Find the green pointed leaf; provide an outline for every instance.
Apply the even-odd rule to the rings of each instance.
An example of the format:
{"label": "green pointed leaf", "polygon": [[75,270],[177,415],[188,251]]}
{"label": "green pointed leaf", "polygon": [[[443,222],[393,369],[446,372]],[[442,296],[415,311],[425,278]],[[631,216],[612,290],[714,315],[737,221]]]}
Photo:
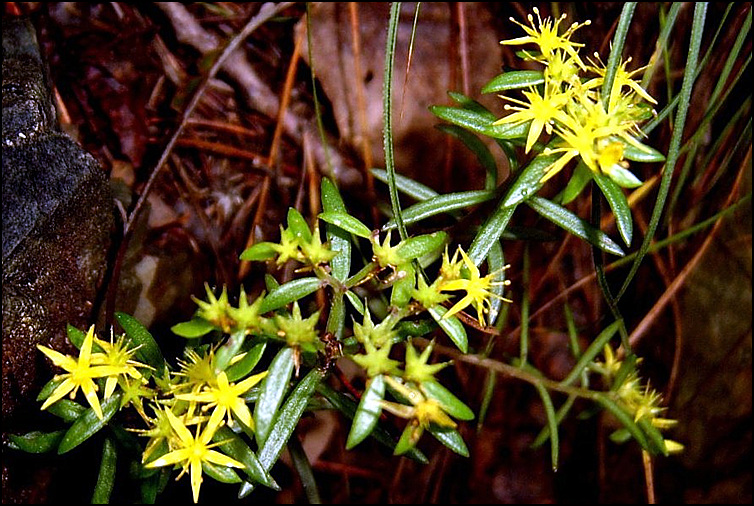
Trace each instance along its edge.
{"label": "green pointed leaf", "polygon": [[250,449],[248,445],[241,437],[226,426],[223,426],[218,429],[213,437],[214,442],[224,442],[218,447],[222,449],[223,453],[245,465],[243,470],[251,480],[273,489],[279,491],[280,487],[261,463],[254,452]]}
{"label": "green pointed leaf", "polygon": [[245,261],[265,261],[275,257],[279,254],[273,247],[274,243],[270,242],[259,242],[244,250],[241,254],[239,258]]}
{"label": "green pointed leaf", "polygon": [[202,463],[202,470],[210,477],[218,482],[227,484],[238,483],[242,481],[233,468],[221,465],[217,465],[204,461]]}
{"label": "green pointed leaf", "polygon": [[112,439],[108,437],[104,440],[102,451],[102,455],[98,477],[91,501],[92,504],[109,504],[115,481],[117,458],[117,448]]}
{"label": "green pointed leaf", "polygon": [[633,227],[631,210],[629,204],[622,188],[606,175],[594,173],[593,177],[606,199],[614,215],[619,233],[628,247],[631,243]]}
{"label": "green pointed leaf", "polygon": [[396,270],[397,275],[401,277],[393,283],[390,300],[392,306],[397,307],[405,307],[411,300],[413,290],[416,285],[416,272],[411,262],[407,262],[397,267]]}
{"label": "green pointed leaf", "polygon": [[72,424],[64,436],[58,448],[58,454],[63,454],[75,448],[85,441],[104,427],[119,409],[122,395],[119,391],[101,403],[103,418],[100,420],[92,408],[90,408]]}
{"label": "green pointed leaf", "polygon": [[346,449],[350,450],[370,435],[376,426],[382,411],[381,403],[384,398],[385,388],[384,379],[381,374],[370,379],[356,411],[350,431],[347,438]]}
{"label": "green pointed leaf", "polygon": [[535,195],[543,186],[542,178],[550,166],[562,156],[558,153],[546,155],[544,154],[537,155],[529,164],[519,171],[514,182],[506,193],[503,202],[503,206],[510,207],[515,205]]}
{"label": "green pointed leaf", "polygon": [[368,239],[371,237],[372,231],[364,224],[361,221],[347,213],[339,211],[331,211],[327,212],[319,213],[319,218],[326,222],[336,226],[355,235]]}
{"label": "green pointed leaf", "polygon": [[468,353],[468,339],[465,328],[458,318],[454,315],[448,318],[443,318],[443,316],[448,310],[443,306],[437,305],[428,309],[428,311],[432,317],[449,337],[458,348],[458,349],[464,353]]}
{"label": "green pointed leaf", "polygon": [[248,376],[257,364],[265,351],[267,345],[267,341],[254,345],[239,361],[238,361],[229,366],[225,371],[229,382],[237,381]]}
{"label": "green pointed leaf", "polygon": [[[436,191],[422,184],[400,174],[396,174],[396,185],[401,192],[419,201],[427,200],[438,195]],[[384,169],[371,169],[371,172],[376,179],[384,183],[387,183],[387,173]]]}
{"label": "green pointed leaf", "polygon": [[[328,224],[326,226],[326,235],[329,242],[331,251],[337,252],[336,256],[330,261],[333,276],[340,281],[345,281],[348,277],[350,273],[351,253],[351,238],[348,233],[339,227]],[[321,184],[321,197],[323,210],[326,212],[346,212],[346,208],[338,189],[329,178],[323,178]]]}
{"label": "green pointed leaf", "polygon": [[481,91],[484,94],[536,86],[544,83],[544,76],[542,71],[532,70],[526,70],[522,71],[514,71],[506,72],[495,77],[484,86]]}
{"label": "green pointed leaf", "polygon": [[349,290],[345,294],[352,306],[363,316],[365,310],[363,302],[359,298],[355,293]]}
{"label": "green pointed leaf", "polygon": [[217,351],[215,355],[214,366],[214,370],[215,374],[218,374],[226,369],[230,363],[230,362],[240,351],[245,341],[246,335],[245,329],[240,329],[234,331],[222,346]]}
{"label": "green pointed leaf", "polygon": [[504,283],[505,279],[505,262],[502,247],[499,241],[493,244],[489,251],[487,256],[488,268],[488,273],[497,273],[493,280],[495,283],[490,291],[498,297],[490,297],[490,306],[488,316],[489,325],[494,325],[502,307],[505,302],[503,299],[506,286]]}
{"label": "green pointed leaf", "polygon": [[301,215],[299,211],[292,207],[288,209],[287,220],[288,229],[293,233],[295,237],[306,243],[310,242],[312,238],[312,233],[306,219]]}
{"label": "green pointed leaf", "polygon": [[273,428],[273,421],[288,389],[294,367],[293,348],[285,347],[280,350],[271,363],[267,375],[262,382],[260,396],[255,406],[253,418],[255,422],[255,436],[259,447],[262,447]]}
{"label": "green pointed leaf", "polygon": [[394,455],[401,455],[415,449],[416,442],[412,440],[412,435],[416,429],[413,425],[409,423],[405,427],[398,441],[395,446],[394,451]]}
{"label": "green pointed leaf", "polygon": [[[403,212],[404,224],[412,224],[436,215],[446,213],[451,213],[460,209],[464,209],[491,200],[495,197],[495,192],[487,190],[479,190],[475,191],[470,191],[439,195],[415,204],[407,208]],[[382,228],[388,230],[396,228],[395,220],[389,220]]]}
{"label": "green pointed leaf", "polygon": [[157,343],[151,334],[137,319],[130,315],[116,311],[115,318],[124,330],[128,338],[130,339],[133,346],[137,347],[136,356],[146,364],[153,368],[158,372],[164,370],[165,361],[161,351]]}
{"label": "green pointed leaf", "polygon": [[451,392],[438,382],[434,381],[425,381],[421,383],[421,390],[430,398],[434,399],[442,405],[444,411],[453,417],[462,420],[470,420],[474,419],[474,412]]}
{"label": "green pointed leaf", "polygon": [[271,290],[268,295],[264,298],[259,310],[261,314],[281,308],[292,302],[307,296],[319,289],[321,285],[321,281],[315,277],[306,277],[292,280]]}
{"label": "green pointed leaf", "polygon": [[632,172],[618,164],[614,164],[609,170],[609,177],[619,186],[625,188],[635,188],[641,186],[643,183]]}
{"label": "green pointed leaf", "polygon": [[627,159],[633,161],[645,163],[657,163],[665,161],[665,157],[662,153],[651,147],[640,143],[641,148],[633,144],[627,142],[621,138],[611,137],[611,139],[620,141],[624,146],[623,156]]}
{"label": "green pointed leaf", "polygon": [[576,167],[563,193],[562,200],[562,204],[565,205],[573,201],[583,190],[592,179],[592,172],[583,162],[579,162]]}
{"label": "green pointed leaf", "polygon": [[507,124],[493,125],[497,118],[491,118],[486,114],[471,110],[462,108],[434,105],[429,108],[431,112],[440,118],[448,122],[462,127],[475,133],[498,139],[510,139],[525,138],[528,132],[529,127],[528,123],[515,125]]}
{"label": "green pointed leaf", "polygon": [[609,253],[620,256],[624,255],[622,249],[606,234],[580,218],[567,209],[546,199],[539,197],[532,197],[526,202],[529,207],[542,216],[570,233]]}
{"label": "green pointed leaf", "polygon": [[312,369],[298,384],[294,389],[279,412],[272,429],[258,453],[259,460],[266,470],[270,470],[279,457],[282,450],[293,432],[317,385],[324,377],[326,373],[319,369]]}
{"label": "green pointed leaf", "polygon": [[459,432],[455,429],[444,427],[440,427],[431,423],[428,430],[431,434],[444,445],[459,455],[465,457],[469,457],[469,450]]}
{"label": "green pointed leaf", "polygon": [[71,423],[81,416],[85,412],[87,408],[72,400],[64,398],[57,401],[46,409],[46,411],[60,418],[67,423]]}
{"label": "green pointed leaf", "polygon": [[57,448],[66,431],[64,429],[52,432],[33,431],[23,435],[8,434],[11,443],[9,447],[29,453],[38,454],[51,452]]}
{"label": "green pointed leaf", "polygon": [[[318,386],[318,392],[322,395],[339,411],[350,419],[354,419],[358,405],[354,400],[324,384],[320,383]],[[370,434],[370,436],[394,452],[396,444],[396,438],[378,423]],[[423,464],[427,464],[429,459],[421,452],[414,448],[405,455]]]}
{"label": "green pointed leaf", "polygon": [[536,383],[535,386],[542,400],[548,423],[549,432],[551,443],[551,464],[553,471],[557,471],[559,458],[559,435],[557,427],[558,423],[557,418],[551,398],[546,388],[540,383]]}
{"label": "green pointed leaf", "polygon": [[[68,340],[79,350],[82,344],[87,333],[69,324],[68,323],[66,327]],[[95,345],[97,343],[93,344],[93,350]],[[98,351],[102,351],[101,349]]]}
{"label": "green pointed leaf", "polygon": [[500,244],[500,240],[507,228],[509,222],[517,206],[515,205],[508,207],[503,205],[499,205],[487,218],[477,233],[468,251],[468,255],[474,264],[478,266],[486,259],[491,249]]}
{"label": "green pointed leaf", "polygon": [[438,231],[430,234],[425,234],[409,238],[402,242],[398,245],[397,252],[404,260],[408,261],[416,259],[437,251],[443,248],[449,241],[449,237],[447,233],[442,231]]}
{"label": "green pointed leaf", "polygon": [[176,324],[171,327],[171,331],[178,336],[190,339],[201,337],[215,330],[218,330],[214,325],[200,317],[195,317],[188,321]]}

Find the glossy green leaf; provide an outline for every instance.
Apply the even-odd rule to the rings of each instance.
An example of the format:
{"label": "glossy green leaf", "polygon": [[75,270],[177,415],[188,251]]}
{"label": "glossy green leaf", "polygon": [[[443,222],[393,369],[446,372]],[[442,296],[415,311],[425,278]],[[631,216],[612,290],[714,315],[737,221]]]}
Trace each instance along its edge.
{"label": "glossy green leaf", "polygon": [[633,226],[631,210],[628,201],[622,188],[606,175],[594,173],[593,177],[606,199],[614,215],[619,233],[623,239],[625,244],[630,246],[632,238]]}
{"label": "glossy green leaf", "polygon": [[409,238],[399,244],[397,248],[397,252],[403,259],[408,261],[420,258],[426,255],[442,249],[449,241],[449,237],[447,233],[442,231],[438,231],[430,234],[425,234]]}
{"label": "glossy green leaf", "polygon": [[67,398],[63,398],[46,408],[46,411],[60,418],[67,423],[71,423],[81,416],[87,408],[76,402]]}
{"label": "glossy green leaf", "polygon": [[[283,448],[288,441],[315,389],[326,373],[318,369],[312,369],[298,384],[291,393],[280,411],[273,428],[264,444],[258,452],[259,461],[266,470],[270,470],[279,457]],[[246,482],[242,486],[238,494],[239,498],[243,498],[253,491],[256,485]]]}
{"label": "glossy green leaf", "polygon": [[643,184],[631,171],[618,164],[614,164],[609,171],[609,177],[619,186],[623,188],[637,188]]}
{"label": "glossy green leaf", "polygon": [[[340,392],[335,391],[331,386],[321,383],[317,387],[319,393],[325,397],[329,403],[351,420],[354,418],[358,405],[354,400]],[[383,427],[378,423],[369,435],[388,448],[394,451],[396,444],[396,439]],[[429,459],[420,451],[415,448],[404,454],[409,457],[423,464],[427,464]]]}
{"label": "glossy green leaf", "polygon": [[[475,191],[470,191],[439,195],[415,204],[403,210],[404,223],[408,224],[412,224],[436,215],[446,213],[451,213],[460,209],[464,209],[493,199],[495,195],[494,191],[484,190],[477,190]],[[385,230],[395,229],[396,225],[393,220],[389,220],[382,228]]]}
{"label": "glossy green leaf", "polygon": [[517,206],[506,207],[500,204],[487,218],[479,230],[467,252],[469,257],[476,266],[480,265],[487,257],[490,251],[500,240],[507,228],[509,222]]}
{"label": "glossy green leaf", "polygon": [[190,339],[201,337],[215,330],[218,330],[213,324],[199,317],[195,317],[188,321],[176,324],[171,327],[171,331],[178,336]]}
{"label": "glossy green leaf", "polygon": [[265,261],[275,257],[279,254],[273,247],[274,243],[265,241],[254,244],[242,252],[239,258],[245,261]]}
{"label": "glossy green leaf", "polygon": [[[79,350],[82,345],[87,333],[69,324],[68,323],[66,327],[68,340]],[[96,344],[94,342],[93,347],[93,351]],[[101,351],[102,351],[100,347],[96,347]]]}
{"label": "glossy green leaf", "polygon": [[351,428],[347,438],[346,449],[351,449],[357,445],[370,435],[376,426],[382,411],[382,407],[381,403],[384,398],[385,388],[384,379],[381,374],[372,378],[368,381],[368,385],[362,396],[355,414]]}
{"label": "glossy green leaf", "polygon": [[557,471],[559,458],[559,435],[557,427],[558,421],[551,398],[546,388],[540,383],[535,383],[535,386],[542,400],[547,419],[551,444],[551,466],[553,471]]}
{"label": "glossy green leaf", "polygon": [[346,292],[346,296],[353,307],[363,316],[365,309],[364,304],[355,293],[350,290]]}
{"label": "glossy green leaf", "polygon": [[337,211],[321,212],[318,217],[324,221],[340,228],[357,236],[369,239],[371,237],[372,231],[363,223],[358,219],[345,212]]}
{"label": "glossy green leaf", "polygon": [[649,146],[639,143],[641,147],[635,145],[627,142],[620,138],[611,137],[612,140],[616,140],[622,143],[624,147],[623,156],[627,159],[633,161],[645,163],[657,163],[665,161],[665,156],[660,152]]}
{"label": "glossy green leaf", "polygon": [[287,220],[288,229],[292,232],[295,237],[306,243],[310,242],[312,238],[312,233],[306,220],[299,211],[292,207],[288,209]]}
{"label": "glossy green leaf", "polygon": [[444,411],[453,417],[462,420],[470,420],[474,419],[474,413],[470,408],[445,387],[436,381],[425,381],[421,383],[421,390],[429,397],[439,402],[442,406]]}
{"label": "glossy green leaf", "polygon": [[567,209],[546,199],[534,196],[526,201],[527,205],[540,215],[572,234],[584,240],[606,252],[620,256],[624,255],[623,250],[606,234],[602,231],[596,228]]}
{"label": "glossy green leaf", "polygon": [[298,278],[278,286],[270,291],[261,304],[259,309],[262,314],[281,308],[294,301],[298,300],[311,294],[321,287],[321,281],[315,277],[306,277],[304,278]]}
{"label": "glossy green leaf", "polygon": [[133,346],[137,347],[136,356],[146,364],[158,371],[164,370],[165,361],[161,351],[157,343],[151,334],[137,319],[130,315],[116,311],[115,318],[124,330],[128,338],[130,339]]}
{"label": "glossy green leaf", "polygon": [[99,473],[91,501],[92,504],[109,504],[115,481],[116,468],[117,462],[117,448],[113,440],[108,437],[103,444]]}
{"label": "glossy green leaf", "polygon": [[227,367],[226,374],[229,382],[237,381],[248,376],[257,364],[265,351],[267,345],[267,341],[265,341],[255,345],[249,350],[245,354],[241,359]]}
{"label": "glossy green leaf", "polygon": [[440,427],[433,424],[430,424],[428,431],[445,446],[457,454],[464,457],[469,457],[469,450],[459,432],[455,429],[444,427]]}
{"label": "glossy green leaf", "polygon": [[544,76],[542,71],[532,70],[525,70],[521,71],[514,71],[506,72],[495,77],[484,86],[481,91],[484,94],[536,86],[544,83]]}
{"label": "glossy green leaf", "polygon": [[48,453],[56,449],[61,441],[66,431],[64,429],[52,432],[33,431],[23,435],[9,434],[10,443],[9,445],[11,448],[34,454]]}
{"label": "glossy green leaf", "polygon": [[229,365],[231,361],[240,351],[244,343],[246,336],[245,328],[234,331],[228,338],[224,344],[218,348],[215,354],[214,367],[215,374],[218,374],[226,369]]}
{"label": "glossy green leaf", "polygon": [[448,310],[443,306],[437,305],[427,309],[432,317],[450,338],[459,350],[464,353],[468,353],[468,337],[464,326],[455,315],[448,318],[443,318],[443,316]]}
{"label": "glossy green leaf", "polygon": [[471,110],[462,108],[435,105],[429,107],[430,111],[438,117],[452,124],[455,124],[473,132],[493,138],[504,139],[510,139],[525,138],[528,132],[529,127],[528,123],[516,125],[506,124],[494,125],[495,118],[491,118],[486,114]]}
{"label": "glossy green leaf", "polygon": [[[419,201],[427,200],[438,195],[436,191],[422,184],[400,174],[396,174],[396,184],[401,192]],[[387,172],[382,169],[371,169],[371,172],[376,179],[384,183],[387,183]]]}
{"label": "glossy green leaf", "polygon": [[563,192],[562,199],[562,204],[565,205],[573,201],[583,190],[592,179],[592,171],[581,160],[577,165]]}
{"label": "glossy green leaf", "polygon": [[[328,224],[326,226],[326,233],[327,239],[330,243],[330,249],[338,254],[330,261],[333,276],[340,281],[345,281],[348,277],[350,273],[351,255],[351,238],[348,233],[339,227]],[[321,184],[321,197],[323,210],[326,212],[346,212],[346,208],[338,189],[329,178],[323,178]]]}
{"label": "glossy green leaf", "polygon": [[63,454],[75,448],[95,434],[106,425],[118,410],[120,405],[122,394],[117,392],[101,403],[103,418],[99,419],[92,408],[87,409],[85,413],[76,420],[66,432],[58,448],[58,453]]}
{"label": "glossy green leaf", "polygon": [[268,471],[261,463],[254,452],[250,449],[248,445],[241,437],[226,426],[223,426],[218,429],[213,437],[214,442],[223,442],[219,447],[223,453],[236,460],[244,465],[243,471],[247,474],[250,479],[255,482],[276,490],[280,490],[279,486],[271,476]]}
{"label": "glossy green leaf", "polygon": [[218,482],[227,484],[238,483],[242,481],[234,469],[230,467],[219,465],[215,465],[205,461],[202,464],[202,469],[205,474]]}
{"label": "glossy green leaf", "polygon": [[511,186],[506,193],[503,202],[503,206],[508,207],[515,205],[529,198],[537,193],[543,186],[542,178],[551,165],[561,157],[560,153],[546,155],[542,154],[537,156],[526,166],[520,170]]}
{"label": "glossy green leaf", "polygon": [[260,447],[264,444],[273,427],[273,421],[288,389],[294,368],[293,349],[289,347],[283,347],[271,362],[267,375],[262,382],[260,396],[255,406],[253,418],[255,422],[255,435],[257,442]]}
{"label": "glossy green leaf", "polygon": [[415,449],[416,441],[412,441],[412,435],[416,429],[413,425],[409,423],[405,427],[398,440],[394,448],[394,455],[401,455]]}
{"label": "glossy green leaf", "polygon": [[393,282],[390,300],[391,305],[395,307],[404,307],[411,301],[413,289],[416,285],[416,270],[411,262],[406,262],[396,268],[396,275],[400,278]]}

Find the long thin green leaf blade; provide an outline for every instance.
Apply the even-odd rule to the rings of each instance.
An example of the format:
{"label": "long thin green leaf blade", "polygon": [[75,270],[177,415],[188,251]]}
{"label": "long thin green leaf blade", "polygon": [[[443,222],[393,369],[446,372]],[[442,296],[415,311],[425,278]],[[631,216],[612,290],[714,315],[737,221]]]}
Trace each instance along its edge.
{"label": "long thin green leaf blade", "polygon": [[385,388],[384,379],[381,374],[370,379],[367,387],[362,396],[355,414],[353,418],[353,422],[347,438],[346,449],[352,449],[370,435],[376,426],[382,411],[382,407],[381,403],[384,398]]}
{"label": "long thin green leaf blade", "polygon": [[120,312],[115,312],[115,318],[124,330],[134,346],[139,346],[135,354],[148,365],[152,367],[160,374],[164,369],[165,361],[159,346],[151,334],[137,319],[130,315]]}
{"label": "long thin green leaf blade", "polygon": [[534,384],[542,400],[544,406],[547,419],[551,442],[551,464],[553,471],[557,471],[559,458],[559,436],[557,427],[558,423],[553,404],[550,396],[546,388],[540,383],[536,383]]}
{"label": "long thin green leaf blade", "polygon": [[98,477],[91,501],[92,504],[109,504],[115,481],[115,477],[117,460],[117,448],[112,439],[108,437],[103,444],[102,455]]}
{"label": "long thin green leaf blade", "polygon": [[99,419],[97,415],[91,407],[79,418],[73,423],[66,433],[58,448],[58,454],[64,454],[78,446],[95,434],[105,426],[118,410],[121,400],[122,394],[118,392],[107,399],[101,404],[103,418]]}
{"label": "long thin green leaf blade", "polygon": [[623,256],[625,252],[609,236],[602,231],[596,228],[567,209],[546,199],[539,197],[532,197],[525,203],[531,208],[540,215],[572,234],[609,253],[619,256]]}
{"label": "long thin green leaf blade", "polygon": [[264,444],[273,427],[273,421],[287,391],[294,370],[293,349],[289,347],[283,347],[272,361],[261,386],[260,396],[255,406],[254,414],[255,428],[255,435],[257,442],[260,447]]}
{"label": "long thin green leaf blade", "polygon": [[[403,218],[404,224],[412,224],[439,214],[450,213],[460,209],[464,209],[491,200],[495,197],[495,192],[487,190],[473,190],[469,191],[439,195],[410,206],[403,211]],[[383,226],[383,230],[389,230],[397,227],[396,221],[391,219]]]}
{"label": "long thin green leaf blade", "polygon": [[543,71],[533,70],[524,70],[522,71],[514,71],[506,72],[495,77],[482,88],[481,92],[485,94],[537,86],[545,82]]}
{"label": "long thin green leaf blade", "polygon": [[[327,239],[330,243],[331,250],[337,252],[336,256],[329,262],[332,269],[333,276],[340,281],[345,281],[350,274],[351,254],[351,239],[348,233],[339,227],[328,225],[326,227],[326,235]],[[321,197],[323,210],[326,212],[346,212],[346,207],[338,190],[334,183],[328,178],[323,178],[321,184]]]}
{"label": "long thin green leaf blade", "polygon": [[266,313],[283,307],[292,302],[300,299],[311,294],[321,287],[321,281],[315,277],[306,277],[304,278],[298,278],[278,286],[270,291],[260,306],[260,313]]}
{"label": "long thin green leaf blade", "polygon": [[458,318],[454,315],[448,318],[444,318],[444,314],[448,311],[444,306],[437,305],[427,309],[432,317],[449,337],[462,353],[468,353],[468,338],[465,328]]}
{"label": "long thin green leaf blade", "polygon": [[615,218],[618,230],[625,244],[629,247],[632,240],[633,226],[632,215],[630,207],[622,188],[616,184],[613,180],[604,175],[595,173],[593,178],[606,198]]}

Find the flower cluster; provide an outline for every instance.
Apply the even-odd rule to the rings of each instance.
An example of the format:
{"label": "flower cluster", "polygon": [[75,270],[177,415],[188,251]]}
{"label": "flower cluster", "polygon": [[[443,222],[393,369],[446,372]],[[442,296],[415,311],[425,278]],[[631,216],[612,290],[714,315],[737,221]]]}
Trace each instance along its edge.
{"label": "flower cluster", "polygon": [[[129,348],[124,338],[119,338],[115,343],[103,341],[94,336],[94,326],[91,326],[83,338],[77,359],[42,345],[37,345],[38,349],[48,357],[54,365],[67,371],[54,377],[51,384],[55,387],[41,406],[42,411],[67,395],[73,400],[80,388],[87,401],[100,421],[104,417],[99,397],[97,392],[101,389],[95,380],[104,379],[105,383],[103,399],[110,399],[117,385],[121,385],[124,391],[131,393],[135,391],[133,387],[140,387],[147,382],[138,369],[148,367],[132,359],[136,349]],[[127,396],[125,400],[132,400],[136,403],[140,403],[139,397]],[[92,350],[96,346],[98,351]]]}
{"label": "flower cluster", "polygon": [[542,183],[562,170],[572,160],[577,159],[593,172],[607,175],[622,187],[635,187],[642,183],[628,169],[626,150],[633,148],[639,151],[651,152],[639,139],[643,134],[638,125],[654,113],[644,102],[657,103],[632,77],[644,69],[627,70],[630,58],[618,66],[612,86],[607,96],[603,95],[602,89],[607,70],[595,52],[596,61],[588,60],[585,64],[578,51],[584,46],[571,40],[576,30],[590,23],[573,24],[561,35],[559,26],[565,15],[553,22],[549,17],[542,21],[538,10],[534,8],[538,23],[529,15],[530,27],[511,19],[523,28],[527,36],[501,41],[503,45],[535,45],[537,50],[523,50],[525,60],[537,62],[544,66],[542,83],[522,91],[525,100],[502,96],[508,103],[504,108],[515,111],[494,123],[516,125],[530,122],[525,148],[529,153],[544,133],[554,136],[544,149],[543,154],[560,154],[543,172]]}
{"label": "flower cluster", "polygon": [[[634,422],[648,424],[655,430],[661,431],[674,427],[678,421],[660,416],[667,410],[662,405],[662,396],[647,383],[643,384],[635,367],[639,363],[619,360],[610,346],[606,345],[603,352],[604,360],[593,363],[592,369],[601,375],[603,381],[623,408],[629,413],[633,415]],[[673,440],[663,438],[662,442],[668,453],[678,453],[683,451],[683,445]],[[620,429],[612,438],[616,440],[627,439],[629,435],[625,429]]]}

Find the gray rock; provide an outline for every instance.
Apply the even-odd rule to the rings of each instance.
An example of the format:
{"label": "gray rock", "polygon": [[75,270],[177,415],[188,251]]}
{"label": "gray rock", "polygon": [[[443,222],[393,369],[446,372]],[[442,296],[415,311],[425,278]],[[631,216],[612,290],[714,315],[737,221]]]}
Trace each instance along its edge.
{"label": "gray rock", "polygon": [[64,351],[70,349],[65,337],[67,323],[83,328],[91,322],[99,285],[106,271],[108,251],[114,226],[113,205],[107,174],[95,159],[59,129],[44,64],[33,27],[25,20],[3,19],[2,190],[2,263],[3,267],[2,282],[2,408],[4,425],[25,402],[33,399],[39,387],[50,378],[47,361],[36,348],[36,344],[44,344]]}

